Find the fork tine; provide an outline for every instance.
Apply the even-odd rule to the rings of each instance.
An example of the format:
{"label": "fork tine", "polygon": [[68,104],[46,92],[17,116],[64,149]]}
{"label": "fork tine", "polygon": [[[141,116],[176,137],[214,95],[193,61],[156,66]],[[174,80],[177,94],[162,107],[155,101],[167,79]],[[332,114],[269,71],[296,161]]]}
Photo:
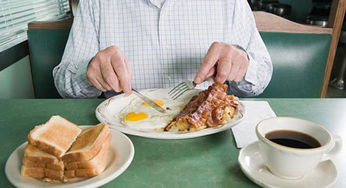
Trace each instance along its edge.
{"label": "fork tine", "polygon": [[187,91],[189,90],[187,89],[185,90],[184,90],[178,95],[171,99],[175,100],[181,96]]}
{"label": "fork tine", "polygon": [[174,90],[171,94],[168,95],[172,97],[173,96],[174,96],[182,90],[186,89],[187,88],[188,88],[186,84],[184,84]]}
{"label": "fork tine", "polygon": [[187,87],[182,88],[178,93],[177,93],[173,96],[172,97],[173,100],[177,99],[179,97],[184,93],[190,89]]}
{"label": "fork tine", "polygon": [[167,93],[170,94],[177,90],[178,90],[178,88],[186,84],[183,82],[181,82],[181,83],[177,85]]}
{"label": "fork tine", "polygon": [[169,94],[169,96],[173,96],[177,94],[179,92],[181,91],[179,90],[185,89],[187,87],[186,84],[182,84],[180,87],[176,88],[173,92]]}

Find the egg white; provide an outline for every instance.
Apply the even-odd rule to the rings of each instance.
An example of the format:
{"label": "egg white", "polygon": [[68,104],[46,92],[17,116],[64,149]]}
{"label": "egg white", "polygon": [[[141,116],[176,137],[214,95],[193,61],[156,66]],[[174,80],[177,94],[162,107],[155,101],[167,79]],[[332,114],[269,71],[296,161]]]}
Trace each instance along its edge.
{"label": "egg white", "polygon": [[[161,113],[157,111],[151,107],[142,105],[143,101],[137,97],[135,98],[117,114],[117,117],[120,121],[122,125],[137,130],[162,131],[165,126],[182,110],[184,106],[187,102],[186,100],[172,100],[166,95],[161,94],[157,92],[153,93],[147,92],[149,93],[142,93],[144,94],[152,99],[161,100],[164,104],[162,108],[166,109],[166,113]],[[125,118],[126,115],[132,112],[136,113],[143,112],[148,115],[148,118],[142,120],[136,121],[127,121]]]}

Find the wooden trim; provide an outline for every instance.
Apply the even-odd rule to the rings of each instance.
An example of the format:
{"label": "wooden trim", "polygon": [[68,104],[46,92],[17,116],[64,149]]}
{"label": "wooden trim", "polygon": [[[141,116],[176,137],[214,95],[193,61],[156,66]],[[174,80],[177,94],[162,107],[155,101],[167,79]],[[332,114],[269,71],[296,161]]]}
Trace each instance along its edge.
{"label": "wooden trim", "polygon": [[326,96],[326,95],[330,79],[330,77],[335,57],[336,51],[338,44],[341,31],[345,14],[346,6],[346,0],[333,0],[331,11],[329,17],[329,21],[328,25],[333,27],[332,28],[332,38],[326,67],[325,74],[322,91],[321,94],[321,98],[327,97]]}
{"label": "wooden trim", "polygon": [[69,17],[67,18],[55,21],[42,21],[32,22],[28,24],[28,29],[70,29],[72,25],[73,19],[72,17]]}
{"label": "wooden trim", "polygon": [[72,16],[74,16],[74,14],[77,8],[79,1],[80,0],[69,0],[70,11],[71,11]]}
{"label": "wooden trim", "polygon": [[74,0],[69,0],[69,5],[70,11],[72,16],[74,16],[74,10],[72,5],[72,1]]}
{"label": "wooden trim", "polygon": [[0,71],[10,66],[26,56],[29,55],[28,44],[27,40],[14,46],[4,51],[0,52]]}
{"label": "wooden trim", "polygon": [[304,33],[325,34],[331,34],[333,29],[329,28],[324,28],[316,26],[307,25],[296,23],[276,15],[270,13],[259,11],[255,11],[254,14],[255,19],[258,30],[262,32],[273,32],[294,33]]}

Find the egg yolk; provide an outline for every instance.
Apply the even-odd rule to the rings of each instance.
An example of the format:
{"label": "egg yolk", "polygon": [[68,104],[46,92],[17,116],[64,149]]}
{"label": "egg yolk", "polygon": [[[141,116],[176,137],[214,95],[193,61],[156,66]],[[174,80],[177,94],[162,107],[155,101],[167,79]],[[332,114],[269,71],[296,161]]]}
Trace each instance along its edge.
{"label": "egg yolk", "polygon": [[[162,106],[164,105],[164,102],[156,99],[153,100],[157,105]],[[143,106],[150,107],[150,105],[148,103],[144,102],[142,102],[141,105]]]}
{"label": "egg yolk", "polygon": [[140,121],[148,118],[148,114],[147,114],[143,112],[137,112],[139,113],[133,112],[129,112],[131,113],[126,114],[125,119],[127,121]]}

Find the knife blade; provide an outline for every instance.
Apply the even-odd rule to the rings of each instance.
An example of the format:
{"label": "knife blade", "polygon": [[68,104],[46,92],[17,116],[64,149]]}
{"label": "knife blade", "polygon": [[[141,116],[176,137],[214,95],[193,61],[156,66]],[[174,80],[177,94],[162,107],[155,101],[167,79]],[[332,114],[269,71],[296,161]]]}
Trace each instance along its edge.
{"label": "knife blade", "polygon": [[144,95],[138,92],[137,90],[133,89],[132,90],[134,93],[135,94],[145,102],[153,108],[158,111],[162,113],[165,113],[166,111],[165,109],[158,105],[152,100]]}

